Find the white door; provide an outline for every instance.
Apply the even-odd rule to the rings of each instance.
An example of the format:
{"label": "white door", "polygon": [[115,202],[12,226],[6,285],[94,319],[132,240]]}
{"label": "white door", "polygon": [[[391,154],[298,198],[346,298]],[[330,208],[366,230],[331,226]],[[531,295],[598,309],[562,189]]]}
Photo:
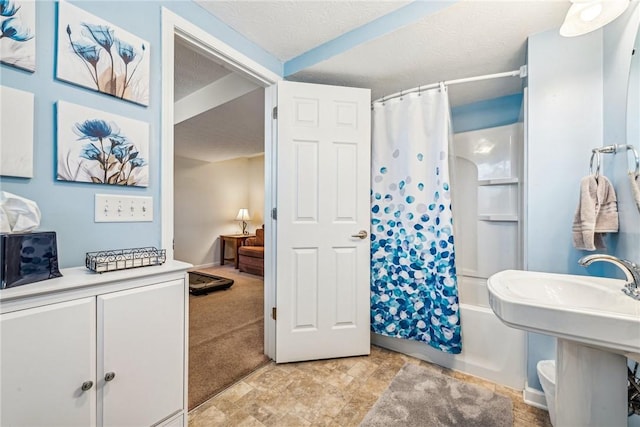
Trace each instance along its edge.
{"label": "white door", "polygon": [[96,394],[95,374],[96,328],[96,313],[95,298],[91,297],[73,301],[53,304],[0,315],[0,426],[95,426]]}
{"label": "white door", "polygon": [[169,282],[98,296],[98,303],[98,418],[103,426],[146,426],[153,425],[175,414],[183,408],[184,389],[183,384],[184,354],[184,305],[185,289],[183,280],[174,280]]}
{"label": "white door", "polygon": [[370,354],[370,243],[368,232],[370,225],[369,205],[370,181],[370,90],[290,82],[278,82],[277,154],[277,282],[276,359],[277,363]]}

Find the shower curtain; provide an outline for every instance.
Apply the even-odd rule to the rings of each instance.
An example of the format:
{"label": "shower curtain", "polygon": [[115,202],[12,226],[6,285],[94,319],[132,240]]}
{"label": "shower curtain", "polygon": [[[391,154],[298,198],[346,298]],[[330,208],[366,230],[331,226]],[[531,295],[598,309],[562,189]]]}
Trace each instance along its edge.
{"label": "shower curtain", "polygon": [[377,102],[373,106],[371,220],[371,328],[373,332],[387,336],[422,341],[442,351],[455,354],[461,352],[461,339],[450,188],[449,167],[449,147],[451,136],[449,103],[446,87],[442,84],[440,88],[411,94],[381,103]]}

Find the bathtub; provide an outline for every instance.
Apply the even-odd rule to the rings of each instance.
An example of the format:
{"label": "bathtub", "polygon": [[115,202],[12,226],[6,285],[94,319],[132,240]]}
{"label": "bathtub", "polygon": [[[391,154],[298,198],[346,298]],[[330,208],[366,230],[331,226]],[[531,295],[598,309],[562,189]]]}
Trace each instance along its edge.
{"label": "bathtub", "polygon": [[388,337],[372,333],[371,338],[373,344],[452,369],[485,379],[518,390],[524,390],[526,378],[526,332],[507,327],[497,318],[489,306],[486,279],[460,276],[458,280],[462,334],[462,352],[457,355],[444,353],[421,342]]}

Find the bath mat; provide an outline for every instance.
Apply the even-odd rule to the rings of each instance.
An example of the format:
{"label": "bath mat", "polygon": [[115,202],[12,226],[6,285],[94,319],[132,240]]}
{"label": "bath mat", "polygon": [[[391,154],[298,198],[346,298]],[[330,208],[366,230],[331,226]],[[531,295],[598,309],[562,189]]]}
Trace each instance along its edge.
{"label": "bath mat", "polygon": [[406,363],[394,378],[388,387],[365,417],[360,425],[365,427],[386,426],[426,426],[430,427],[443,426],[462,426],[509,427],[513,425],[512,403],[510,399],[499,395],[485,388],[460,381],[424,367]]}

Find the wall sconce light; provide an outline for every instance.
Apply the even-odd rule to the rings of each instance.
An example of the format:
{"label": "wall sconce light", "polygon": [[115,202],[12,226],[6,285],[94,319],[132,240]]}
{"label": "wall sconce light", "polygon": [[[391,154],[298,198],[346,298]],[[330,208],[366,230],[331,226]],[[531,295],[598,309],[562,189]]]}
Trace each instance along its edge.
{"label": "wall sconce light", "polygon": [[250,216],[248,212],[248,209],[244,208],[241,208],[238,213],[237,217],[234,219],[237,221],[242,221],[242,234],[249,234],[246,230],[247,224],[246,220],[247,221],[251,220]]}
{"label": "wall sconce light", "polygon": [[604,26],[617,18],[625,11],[629,4],[629,0],[571,0],[572,4],[560,29],[560,35],[567,37],[579,36],[588,33]]}

